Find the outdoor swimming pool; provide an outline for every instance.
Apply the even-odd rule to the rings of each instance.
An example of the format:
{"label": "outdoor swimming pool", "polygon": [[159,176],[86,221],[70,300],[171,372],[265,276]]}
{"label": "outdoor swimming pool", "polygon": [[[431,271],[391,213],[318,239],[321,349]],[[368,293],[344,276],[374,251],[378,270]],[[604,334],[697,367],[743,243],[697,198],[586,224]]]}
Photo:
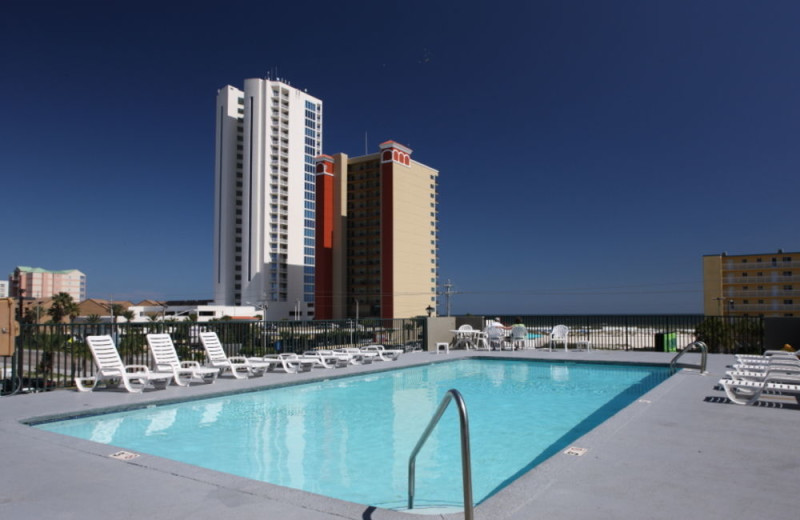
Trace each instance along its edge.
{"label": "outdoor swimming pool", "polygon": [[[407,502],[407,458],[446,391],[454,387],[462,393],[469,409],[475,502],[484,500],[529,469],[565,447],[669,376],[666,367],[568,363],[525,360],[475,359],[448,362],[137,410],[36,425],[43,429],[263,481],[359,503],[389,508],[403,508]],[[462,506],[462,498],[457,414],[451,406],[417,459],[416,506]]]}

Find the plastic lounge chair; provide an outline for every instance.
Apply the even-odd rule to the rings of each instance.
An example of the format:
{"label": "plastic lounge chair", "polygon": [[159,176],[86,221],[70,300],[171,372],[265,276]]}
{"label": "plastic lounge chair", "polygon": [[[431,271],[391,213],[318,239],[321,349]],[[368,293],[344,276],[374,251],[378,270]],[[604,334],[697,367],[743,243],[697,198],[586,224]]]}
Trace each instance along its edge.
{"label": "plastic lounge chair", "polygon": [[377,358],[377,354],[373,352],[365,352],[358,348],[352,347],[346,347],[344,348],[336,349],[335,352],[342,353],[349,355],[351,358],[350,360],[351,364],[369,364],[373,362]]}
{"label": "plastic lounge chair", "polygon": [[747,360],[737,363],[732,366],[735,370],[739,370],[763,372],[772,369],[781,369],[792,368],[800,370],[800,360],[792,360],[788,358],[781,357],[779,358],[772,358],[763,361],[757,360]]}
{"label": "plastic lounge chair", "polygon": [[737,380],[783,382],[785,383],[800,384],[800,368],[795,368],[791,367],[785,368],[776,367],[766,371],[756,371],[736,370],[726,371],[727,378]]}
{"label": "plastic lounge chair", "polygon": [[238,379],[243,379],[253,375],[262,375],[269,367],[271,363],[260,360],[253,360],[240,356],[235,356],[227,357],[216,333],[217,332],[201,332],[199,335],[202,344],[206,352],[207,360],[212,367],[220,369],[220,375],[229,370],[233,376]]}
{"label": "plastic lounge chair", "polygon": [[326,359],[328,363],[332,363],[338,368],[349,366],[351,357],[349,354],[340,353],[333,350],[327,349],[320,349],[313,352]]}
{"label": "plastic lounge chair", "polygon": [[348,366],[349,364],[350,357],[344,354],[335,353],[331,350],[320,349],[320,350],[305,351],[302,356],[302,357],[310,359],[316,359],[320,362],[314,366],[324,366],[324,368],[340,368]]}
{"label": "plastic lounge chair", "polygon": [[361,348],[362,352],[364,351],[369,352],[373,352],[377,354],[376,360],[387,361],[391,360],[393,361],[397,361],[402,353],[402,350],[389,349],[385,349],[384,345],[369,345]]}
{"label": "plastic lounge chair", "polygon": [[552,330],[550,334],[549,350],[552,351],[554,344],[559,342],[563,343],[565,352],[567,352],[569,328],[565,325],[556,325]]}
{"label": "plastic lounge chair", "polygon": [[800,384],[788,382],[780,382],[785,379],[767,379],[763,381],[758,381],[739,379],[723,379],[718,382],[723,388],[729,400],[734,403],[738,404],[747,405],[755,403],[761,397],[764,392],[776,392],[782,394],[793,395],[800,404]]}
{"label": "plastic lounge chair", "polygon": [[208,383],[214,383],[221,369],[201,366],[197,361],[180,361],[170,334],[146,334],[148,346],[152,354],[156,369],[163,371],[172,371],[175,383],[180,386],[188,386],[192,381]]}
{"label": "plastic lounge chair", "polygon": [[[107,387],[116,387],[121,383],[128,392],[141,393],[146,387],[151,385],[156,388],[161,389],[165,388],[173,378],[173,372],[152,371],[145,365],[124,365],[111,336],[105,335],[103,336],[88,336],[86,340],[98,369],[94,377],[82,378],[75,378],[76,388],[83,392],[92,390],[101,382],[106,382]],[[87,386],[90,382],[92,386]]]}
{"label": "plastic lounge chair", "polygon": [[299,372],[310,371],[315,365],[319,363],[319,360],[315,358],[314,359],[301,357],[294,353],[282,353],[275,356],[265,356],[261,359],[268,364],[268,371],[279,369],[286,373],[295,373]]}
{"label": "plastic lounge chair", "polygon": [[796,362],[800,361],[796,352],[792,352],[777,350],[768,350],[762,355],[748,355],[740,354],[736,355],[737,362],[742,363],[764,363],[778,361],[785,361]]}

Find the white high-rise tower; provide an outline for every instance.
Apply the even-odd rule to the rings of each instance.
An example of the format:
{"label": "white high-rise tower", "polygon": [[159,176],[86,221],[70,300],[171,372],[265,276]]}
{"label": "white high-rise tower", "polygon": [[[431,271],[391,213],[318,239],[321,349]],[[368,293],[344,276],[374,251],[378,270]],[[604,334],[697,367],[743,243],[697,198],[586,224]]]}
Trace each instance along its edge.
{"label": "white high-rise tower", "polygon": [[217,101],[215,149],[214,275],[215,303],[222,305],[267,304],[269,319],[306,319],[314,316],[315,176],[314,158],[322,152],[322,101],[279,80],[246,79],[243,91],[229,85],[218,91]]}

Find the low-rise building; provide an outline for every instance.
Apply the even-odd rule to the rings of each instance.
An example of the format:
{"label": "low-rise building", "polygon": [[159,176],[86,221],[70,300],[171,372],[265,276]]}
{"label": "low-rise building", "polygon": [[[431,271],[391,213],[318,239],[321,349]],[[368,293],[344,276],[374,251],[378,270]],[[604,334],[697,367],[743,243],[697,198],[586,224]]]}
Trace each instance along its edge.
{"label": "low-rise building", "polygon": [[787,253],[780,249],[773,253],[730,255],[726,253],[703,256],[704,302],[704,314],[716,316],[746,316],[791,317],[800,316],[800,253]]}

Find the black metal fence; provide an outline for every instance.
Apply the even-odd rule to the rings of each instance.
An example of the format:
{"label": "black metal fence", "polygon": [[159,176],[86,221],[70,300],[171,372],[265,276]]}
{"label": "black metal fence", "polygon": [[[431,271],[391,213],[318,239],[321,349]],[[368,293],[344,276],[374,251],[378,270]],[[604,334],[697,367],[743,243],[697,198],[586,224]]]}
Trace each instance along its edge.
{"label": "black metal fence", "polygon": [[21,389],[28,391],[41,391],[74,386],[74,378],[92,376],[96,368],[85,340],[88,335],[112,335],[124,364],[140,364],[152,366],[146,335],[150,333],[169,333],[181,360],[204,360],[204,351],[199,340],[199,333],[209,331],[216,332],[228,355],[255,357],[285,352],[301,353],[312,349],[349,347],[377,343],[393,347],[419,344],[424,324],[421,319],[390,320],[364,319],[366,320],[273,322],[256,321],[178,322],[125,323],[117,324],[23,324],[14,357],[0,357],[0,390],[5,394]]}
{"label": "black metal fence", "polygon": [[[658,343],[666,335],[672,335],[676,349],[681,349],[696,340],[705,341],[711,353],[761,353],[763,349],[764,321],[762,317],[736,316],[670,315],[553,315],[549,316],[521,316],[522,322],[532,332],[546,337],[555,326],[561,324],[569,326],[569,342],[587,341],[596,349],[627,350],[658,350],[665,346]],[[502,322],[507,325],[513,324],[518,316],[500,316]]]}
{"label": "black metal fence", "polygon": [[[152,365],[145,337],[147,333],[170,333],[181,359],[203,361],[204,353],[199,341],[199,332],[212,331],[217,333],[228,355],[260,356],[283,352],[298,352],[321,348],[336,348],[378,343],[390,346],[419,346],[423,336],[424,318],[401,320],[360,320],[289,322],[238,321],[234,320],[204,323],[190,322],[165,322],[110,324],[72,324],[22,325],[14,357],[0,357],[0,391],[5,394],[19,390],[40,391],[73,386],[75,377],[87,377],[94,374],[95,366],[84,338],[91,335],[112,335],[125,364]],[[635,315],[571,316],[548,316],[525,316],[521,318],[532,336],[544,342],[555,325],[564,324],[570,328],[570,341],[589,341],[594,349],[634,350],[657,350],[660,335],[672,333],[677,347],[681,349],[696,339],[706,342],[711,353],[759,353],[763,351],[764,321],[759,317],[708,317],[700,315]],[[482,317],[466,316],[457,318],[457,322],[482,322]],[[500,320],[509,325],[515,321],[516,316],[502,316]]]}

